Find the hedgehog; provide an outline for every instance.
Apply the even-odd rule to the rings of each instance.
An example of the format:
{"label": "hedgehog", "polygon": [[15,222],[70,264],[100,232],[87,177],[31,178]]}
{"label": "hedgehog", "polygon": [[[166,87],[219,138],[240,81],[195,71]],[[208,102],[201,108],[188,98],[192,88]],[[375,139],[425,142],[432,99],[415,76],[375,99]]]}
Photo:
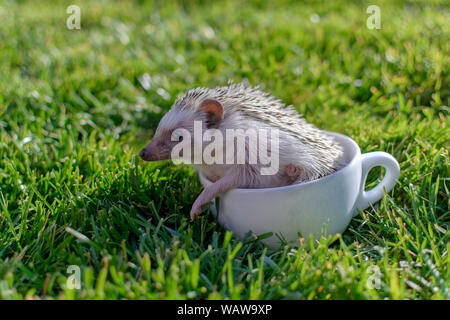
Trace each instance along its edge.
{"label": "hedgehog", "polygon": [[[164,115],[159,124],[152,139],[140,153],[140,157],[146,161],[155,161],[182,158],[213,183],[205,187],[192,206],[190,213],[191,220],[201,213],[202,208],[217,196],[234,188],[264,188],[277,187],[314,180],[330,174],[342,167],[342,148],[332,137],[308,122],[290,106],[286,105],[258,87],[252,87],[243,83],[237,84],[230,83],[226,86],[211,88],[195,88],[176,100],[169,112]],[[195,129],[199,128],[203,139],[208,132],[210,139],[213,135],[218,146],[210,153],[214,158],[225,161],[196,161],[193,157],[195,147],[203,153],[208,146],[198,146]],[[276,168],[268,174],[267,156],[276,162]],[[187,146],[177,155],[173,154],[180,144]],[[219,143],[218,134],[226,137],[221,148]],[[264,132],[265,143],[258,143],[264,140],[257,133]],[[262,157],[257,157],[262,154],[266,156],[264,164]],[[240,148],[237,141],[241,141]]]}

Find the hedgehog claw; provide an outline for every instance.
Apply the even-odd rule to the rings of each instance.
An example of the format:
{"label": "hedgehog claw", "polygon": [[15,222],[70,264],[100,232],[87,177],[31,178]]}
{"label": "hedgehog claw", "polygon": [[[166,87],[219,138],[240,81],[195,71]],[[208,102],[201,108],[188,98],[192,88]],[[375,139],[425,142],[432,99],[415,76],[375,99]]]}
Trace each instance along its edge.
{"label": "hedgehog claw", "polygon": [[286,165],[286,170],[285,168],[286,173],[291,181],[293,182],[297,180],[301,172],[301,169],[291,164],[290,163],[287,167]]}
{"label": "hedgehog claw", "polygon": [[190,212],[190,217],[191,221],[195,219],[199,214],[200,216],[201,210],[201,206],[197,205],[195,202]]}

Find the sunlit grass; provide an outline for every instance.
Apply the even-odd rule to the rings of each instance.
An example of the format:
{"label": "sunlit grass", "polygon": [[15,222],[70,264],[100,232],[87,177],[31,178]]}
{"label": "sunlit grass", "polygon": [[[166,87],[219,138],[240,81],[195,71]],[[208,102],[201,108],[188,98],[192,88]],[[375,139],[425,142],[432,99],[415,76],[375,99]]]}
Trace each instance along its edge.
{"label": "sunlit grass", "polygon": [[[53,1],[2,1],[0,9],[0,299],[45,298],[140,298],[323,299],[449,299],[450,270],[449,243],[449,61],[449,8],[439,1],[381,2],[382,30],[369,30],[366,26],[366,2],[317,1],[304,4],[292,2],[221,2],[194,1],[185,6],[171,2],[118,1],[77,1],[81,8],[81,31],[68,31],[65,24],[67,4]],[[160,118],[179,94],[192,87],[222,85],[230,81],[248,80],[296,107],[309,121],[327,130],[341,132],[356,140],[364,153],[381,149],[394,155],[401,165],[401,177],[393,192],[354,219],[346,232],[333,242],[326,239],[315,245],[307,239],[299,249],[288,247],[272,250],[251,238],[241,242],[231,237],[210,214],[191,224],[188,215],[192,203],[202,188],[193,170],[169,163],[145,164],[135,155],[151,136]],[[66,289],[68,265],[79,265],[82,273],[82,288],[78,291]],[[381,177],[380,169],[369,174],[372,184]],[[368,284],[376,274],[380,287],[371,289]]]}

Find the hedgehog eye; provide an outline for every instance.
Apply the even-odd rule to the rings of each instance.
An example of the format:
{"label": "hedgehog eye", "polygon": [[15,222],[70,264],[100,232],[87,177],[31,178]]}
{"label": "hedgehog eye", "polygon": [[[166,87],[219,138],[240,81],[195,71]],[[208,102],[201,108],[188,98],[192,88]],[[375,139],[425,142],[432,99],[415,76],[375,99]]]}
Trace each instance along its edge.
{"label": "hedgehog eye", "polygon": [[183,134],[182,130],[178,129],[177,129],[172,132],[171,139],[172,141],[176,141],[181,142],[183,139]]}

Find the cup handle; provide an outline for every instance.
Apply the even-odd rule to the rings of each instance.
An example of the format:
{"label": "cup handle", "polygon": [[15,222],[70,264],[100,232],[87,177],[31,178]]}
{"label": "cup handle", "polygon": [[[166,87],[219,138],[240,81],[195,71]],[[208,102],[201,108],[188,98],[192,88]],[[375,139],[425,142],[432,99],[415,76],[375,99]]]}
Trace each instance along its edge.
{"label": "cup handle", "polygon": [[[362,154],[362,171],[360,191],[359,197],[357,203],[357,207],[359,210],[363,210],[369,207],[369,206],[383,197],[383,188],[387,192],[391,191],[399,177],[400,171],[399,165],[395,158],[389,154],[384,152],[372,152],[370,153]],[[382,181],[375,187],[369,191],[365,191],[365,184],[369,171],[376,166],[382,166],[387,170]],[[357,215],[357,210],[354,214]]]}

